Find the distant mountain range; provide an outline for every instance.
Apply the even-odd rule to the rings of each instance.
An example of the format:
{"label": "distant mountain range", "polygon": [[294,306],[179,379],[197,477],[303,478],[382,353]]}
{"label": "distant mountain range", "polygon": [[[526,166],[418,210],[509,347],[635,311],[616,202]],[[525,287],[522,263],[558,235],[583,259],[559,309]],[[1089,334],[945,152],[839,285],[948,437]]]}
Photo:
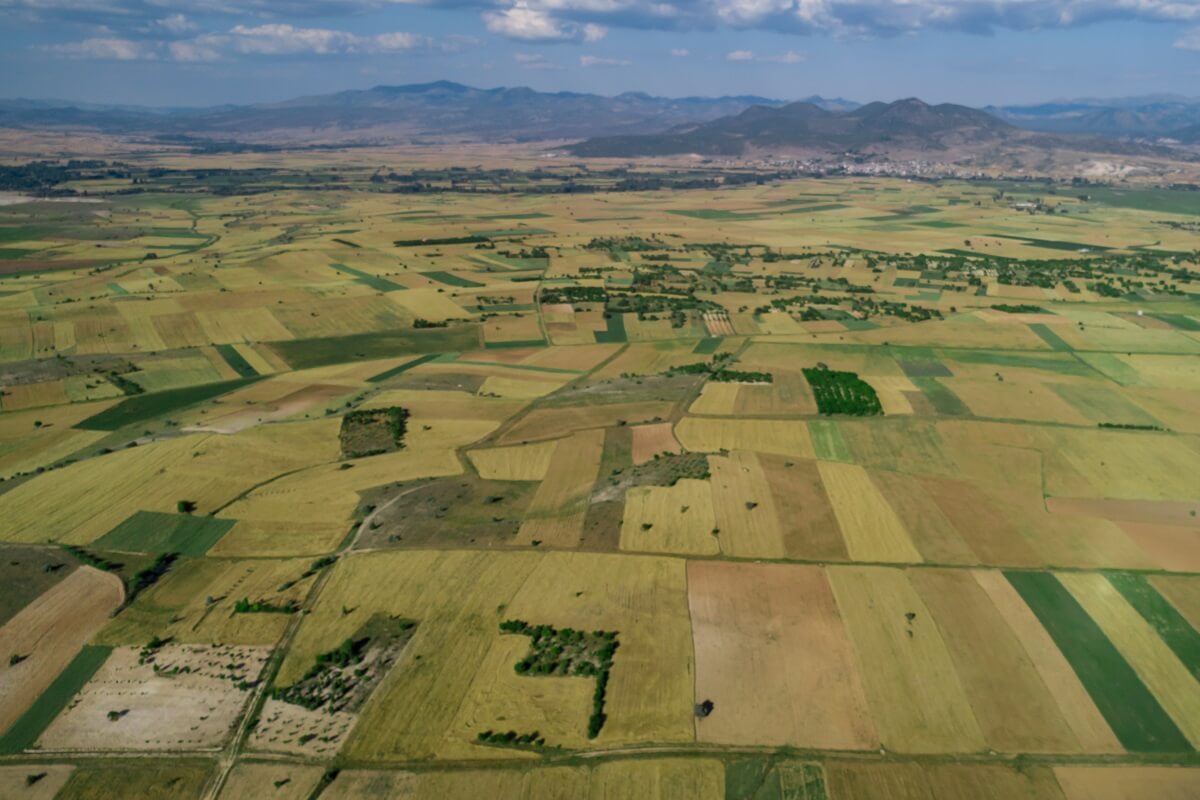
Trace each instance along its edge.
{"label": "distant mountain range", "polygon": [[1032,130],[1063,133],[1082,133],[1117,137],[1176,138],[1179,131],[1200,124],[1200,98],[1191,98],[1174,95],[1152,95],[1131,98],[1067,100],[1033,105],[988,106],[984,110],[1016,126]]}
{"label": "distant mountain range", "polygon": [[[868,147],[925,150],[1022,138],[1020,130],[1043,132],[1045,146],[1074,146],[1081,141],[1066,134],[1166,140],[1200,145],[1200,98],[1150,96],[1109,100],[1081,99],[1035,105],[974,108],[951,104],[929,105],[915,99],[863,105],[840,98],[809,97],[793,103],[754,95],[667,98],[636,92],[610,96],[572,92],[540,92],[525,87],[481,89],[445,81],[305,96],[277,103],[165,108],[107,105],[51,100],[0,100],[0,127],[93,131],[208,147],[242,143],[252,146],[450,141],[507,142],[585,140],[569,149],[579,155],[662,155],[680,152],[730,156],[751,149],[848,149]],[[1109,143],[1098,148],[1127,148],[1133,145]]]}
{"label": "distant mountain range", "polygon": [[[479,89],[451,82],[440,82],[375,88],[296,98],[285,102],[208,108],[155,109],[125,106],[102,106],[54,101],[0,100],[0,126],[28,128],[88,128],[107,133],[194,136],[259,139],[272,137],[338,140],[357,139],[453,138],[498,141],[574,139],[598,135],[661,131],[677,125],[707,121],[739,112],[751,106],[781,107],[783,101],[756,96],[663,98],[633,91],[612,97],[572,92],[545,93],[526,88]],[[844,109],[856,106],[848,100],[813,97],[808,100],[823,107]]]}
{"label": "distant mountain range", "polygon": [[661,134],[596,137],[568,148],[575,155],[597,157],[653,156],[687,153],[730,156],[743,155],[749,151],[844,150],[880,145],[923,150],[1006,139],[1017,129],[984,111],[952,104],[930,105],[912,97],[891,103],[874,102],[849,111],[830,111],[808,102],[799,102],[780,107],[754,106],[738,114],[692,126],[683,126]]}

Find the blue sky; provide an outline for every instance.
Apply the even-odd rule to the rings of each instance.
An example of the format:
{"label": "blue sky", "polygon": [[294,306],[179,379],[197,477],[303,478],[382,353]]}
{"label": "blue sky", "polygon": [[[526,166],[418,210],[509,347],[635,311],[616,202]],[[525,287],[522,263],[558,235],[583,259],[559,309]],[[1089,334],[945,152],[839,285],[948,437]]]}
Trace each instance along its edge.
{"label": "blue sky", "polygon": [[612,94],[633,90],[663,95],[755,94],[786,99],[818,94],[866,101],[911,96],[976,105],[1171,92],[1200,96],[1200,0],[663,0],[212,0],[0,0],[0,97],[50,97],[95,102],[158,105],[201,105],[266,101],[351,88],[447,79],[482,87],[524,85],[543,90],[573,90]]}

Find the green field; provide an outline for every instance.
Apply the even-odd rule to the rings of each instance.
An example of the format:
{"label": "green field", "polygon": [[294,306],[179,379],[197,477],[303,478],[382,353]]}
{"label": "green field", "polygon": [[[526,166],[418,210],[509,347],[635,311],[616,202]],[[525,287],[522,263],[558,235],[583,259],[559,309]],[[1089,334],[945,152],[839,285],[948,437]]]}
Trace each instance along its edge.
{"label": "green field", "polygon": [[1052,574],[1044,572],[1005,572],[1006,577],[1026,602],[1052,637],[1124,747],[1135,752],[1191,752],[1191,745],[1131,667],[1074,598]]}
{"label": "green field", "polygon": [[89,430],[115,431],[127,426],[147,421],[214,398],[254,382],[261,377],[254,377],[173,389],[160,392],[131,396],[112,407],[79,422],[76,427]]}
{"label": "green field", "polygon": [[354,361],[381,359],[406,354],[444,353],[468,350],[479,345],[479,330],[477,325],[460,325],[442,329],[388,331],[336,337],[275,342],[271,346],[296,370]]}
{"label": "green field", "polygon": [[197,557],[202,556],[234,526],[236,520],[155,512],[139,511],[93,543],[95,547],[108,550],[148,553],[175,553]]}
{"label": "green field", "polygon": [[378,291],[385,292],[404,290],[406,287],[381,277],[353,268],[341,263],[335,263],[330,265],[333,269],[348,273],[355,276],[359,282],[369,287]]}
{"label": "green field", "polygon": [[429,271],[420,273],[425,277],[447,285],[463,288],[471,288],[483,286],[485,284],[479,282],[464,278],[445,271]]}

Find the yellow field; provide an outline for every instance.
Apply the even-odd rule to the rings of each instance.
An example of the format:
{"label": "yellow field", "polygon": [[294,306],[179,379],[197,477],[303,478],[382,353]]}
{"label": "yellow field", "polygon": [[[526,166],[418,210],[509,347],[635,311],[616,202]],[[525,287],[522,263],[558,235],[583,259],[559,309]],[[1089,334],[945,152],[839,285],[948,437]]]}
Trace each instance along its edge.
{"label": "yellow field", "polygon": [[550,460],[545,479],[539,487],[531,503],[517,538],[517,543],[531,543],[535,540],[544,541],[552,546],[569,547],[577,544],[581,535],[591,491],[597,477],[604,441],[604,430],[592,430],[574,434],[559,441]]}
{"label": "yellow field", "polygon": [[761,453],[770,453],[808,458],[815,458],[807,427],[803,422],[793,421],[746,420],[718,420],[686,417],[675,426],[676,437],[686,449],[697,452],[717,452],[721,450],[749,450]]}
{"label": "yellow field", "polygon": [[645,552],[708,555],[719,553],[722,547],[713,532],[717,525],[710,482],[702,480],[683,479],[671,487],[635,487],[627,490],[620,536],[620,546],[622,550]]}
{"label": "yellow field", "polygon": [[533,444],[472,450],[467,452],[467,456],[481,476],[486,479],[539,481],[546,477],[555,450],[559,443],[555,441],[546,441]]}
{"label": "yellow field", "polygon": [[781,524],[768,480],[757,455],[752,452],[736,451],[727,456],[713,456],[708,459],[711,471],[712,501],[722,554],[733,556],[748,557],[782,558],[785,554]]}
{"label": "yellow field", "polygon": [[278,588],[286,581],[298,580],[311,562],[307,559],[269,560],[265,559],[233,560],[207,558],[185,561],[177,565],[161,581],[145,592],[97,635],[96,642],[116,646],[141,646],[155,636],[172,639],[177,642],[198,644],[267,645],[276,643],[287,627],[289,616],[285,614],[234,614],[233,607],[239,599],[264,600],[279,606],[303,598],[313,579],[306,579],[283,591]]}
{"label": "yellow field", "polygon": [[885,561],[907,563],[920,563],[922,559],[902,523],[884,497],[871,481],[870,477],[861,466],[821,461],[818,466],[851,558],[860,561]]}
{"label": "yellow field", "polygon": [[827,570],[861,667],[864,686],[884,747],[902,753],[975,752],[986,744],[946,645],[931,614],[909,582],[904,570],[876,567],[840,567]]}
{"label": "yellow field", "polygon": [[[520,678],[501,662],[515,647],[497,630],[499,622],[512,617],[585,630],[608,629],[620,631],[620,646],[611,679],[606,710],[609,718],[597,743],[686,740],[691,738],[691,662],[683,564],[673,560],[579,554],[410,552],[351,555],[340,563],[311,615],[305,620],[276,682],[287,686],[307,669],[315,655],[347,637],[372,614],[380,611],[418,620],[417,632],[398,665],[388,675],[366,707],[347,747],[351,756],[371,760],[461,752],[473,744],[478,725],[491,726],[504,711],[490,706],[491,699],[513,698],[521,709],[545,689],[541,681],[568,683],[578,679]],[[576,706],[541,704],[544,713],[555,712],[558,726],[575,725],[584,732],[589,711],[588,694],[566,684],[562,690],[584,702]],[[480,672],[486,663],[508,673],[499,679]]]}
{"label": "yellow field", "polygon": [[734,414],[738,402],[739,390],[743,388],[740,384],[734,383],[715,382],[711,381],[705,384],[699,396],[689,409],[689,413],[701,415],[729,416]]}

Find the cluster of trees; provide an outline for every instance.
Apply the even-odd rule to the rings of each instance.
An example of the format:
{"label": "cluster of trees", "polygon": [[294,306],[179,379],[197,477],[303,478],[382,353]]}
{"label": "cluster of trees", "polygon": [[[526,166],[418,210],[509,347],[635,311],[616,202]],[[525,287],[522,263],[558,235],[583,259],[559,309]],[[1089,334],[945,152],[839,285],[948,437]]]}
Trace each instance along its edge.
{"label": "cluster of trees", "polygon": [[557,629],[549,625],[532,626],[527,621],[512,619],[500,623],[500,630],[505,633],[526,635],[532,639],[529,655],[514,665],[515,672],[522,674],[595,677],[596,682],[593,698],[593,706],[588,725],[588,738],[596,738],[606,719],[604,708],[609,674],[618,645],[617,632],[597,630],[587,633],[569,628]]}
{"label": "cluster of trees", "polygon": [[593,250],[636,252],[660,250],[665,248],[664,244],[655,238],[647,239],[640,236],[626,236],[624,237],[597,237],[592,239],[584,245],[584,249]]}
{"label": "cluster of trees", "polygon": [[575,303],[606,303],[608,299],[608,293],[603,287],[595,286],[557,286],[543,288],[539,300],[544,304]]}
{"label": "cluster of trees", "polygon": [[59,184],[74,181],[127,176],[127,171],[99,160],[72,160],[63,163],[52,161],[35,161],[19,165],[0,166],[0,190],[6,191],[29,192],[40,194],[71,195],[76,193],[72,190],[54,188]]}
{"label": "cluster of trees", "polygon": [[813,390],[819,412],[824,415],[841,414],[864,416],[882,414],[882,407],[875,390],[853,372],[831,370],[825,367],[820,366],[813,368],[803,368],[803,374]]}
{"label": "cluster of trees", "polygon": [[773,383],[773,376],[771,373],[758,371],[744,371],[728,369],[720,369],[712,373],[710,380],[717,382],[740,383]]}
{"label": "cluster of trees", "polygon": [[337,648],[317,655],[315,662],[299,682],[289,687],[277,687],[272,690],[273,698],[312,710],[327,706],[336,709],[341,701],[349,695],[365,674],[365,668],[360,668],[351,672],[347,669],[362,662],[371,639],[367,636],[358,639],[348,638]]}
{"label": "cluster of trees", "polygon": [[118,572],[125,564],[110,560],[75,545],[64,545],[64,549],[81,562],[100,570],[108,572]]}
{"label": "cluster of trees", "polygon": [[400,448],[405,447],[403,442],[407,428],[407,419],[410,413],[403,407],[394,406],[390,407],[350,411],[343,416],[342,429],[343,440],[349,431],[356,427],[362,427],[373,426],[382,424],[386,426],[395,447]]}
{"label": "cluster of trees", "polygon": [[1015,314],[1020,313],[1044,313],[1045,309],[1040,306],[1031,304],[995,304],[990,307],[998,311]]}
{"label": "cluster of trees", "polygon": [[519,251],[502,250],[498,251],[498,255],[515,259],[540,259],[544,260],[549,259],[550,255],[547,249],[542,246],[534,246],[531,248],[523,248]]}
{"label": "cluster of trees", "polygon": [[271,613],[292,614],[299,610],[299,604],[294,600],[289,600],[282,605],[274,604],[264,600],[250,601],[247,597],[235,601],[234,613]]}
{"label": "cluster of trees", "polygon": [[179,557],[179,553],[165,553],[159,555],[151,565],[135,573],[129,582],[123,607],[129,606],[141,592],[155,584],[162,576],[166,574]]}
{"label": "cluster of trees", "polygon": [[138,661],[139,665],[152,660],[157,652],[172,641],[173,637],[169,637],[163,638],[156,635],[151,638],[147,644],[143,646],[139,652]]}
{"label": "cluster of trees", "polygon": [[489,729],[479,733],[477,739],[483,744],[535,747],[545,747],[546,741],[537,730],[519,735],[514,729],[505,732],[493,731]]}
{"label": "cluster of trees", "polygon": [[417,247],[446,245],[486,243],[491,241],[490,237],[472,234],[467,236],[395,240],[394,247]]}
{"label": "cluster of trees", "polygon": [[1153,431],[1163,431],[1167,430],[1160,426],[1149,424],[1119,423],[1101,422],[1097,427],[1108,429],[1136,430]]}

